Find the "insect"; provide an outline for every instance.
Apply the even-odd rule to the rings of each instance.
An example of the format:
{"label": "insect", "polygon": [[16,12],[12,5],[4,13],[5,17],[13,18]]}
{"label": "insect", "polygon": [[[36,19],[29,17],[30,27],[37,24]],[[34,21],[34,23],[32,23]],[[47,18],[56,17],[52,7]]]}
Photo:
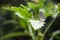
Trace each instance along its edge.
{"label": "insect", "polygon": [[31,20],[33,19],[30,20],[32,27],[36,30],[42,27],[43,25],[44,27],[45,22],[44,22],[46,18],[44,15],[44,11],[41,9],[39,10],[40,16],[39,14],[40,20]]}
{"label": "insect", "polygon": [[39,11],[40,15],[39,14],[40,20],[41,21],[45,21],[46,18],[44,14],[44,9],[40,9]]}

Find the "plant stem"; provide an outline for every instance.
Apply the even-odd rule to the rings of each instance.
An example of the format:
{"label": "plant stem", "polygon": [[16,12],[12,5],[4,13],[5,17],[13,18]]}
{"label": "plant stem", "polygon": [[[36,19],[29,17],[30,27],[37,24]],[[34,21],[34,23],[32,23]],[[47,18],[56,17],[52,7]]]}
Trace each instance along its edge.
{"label": "plant stem", "polygon": [[54,22],[56,18],[55,18],[49,23],[51,24],[47,25],[47,29],[45,31],[41,40],[43,40],[46,33]]}
{"label": "plant stem", "polygon": [[36,38],[33,32],[31,25],[28,25],[29,30],[33,40],[36,40]]}

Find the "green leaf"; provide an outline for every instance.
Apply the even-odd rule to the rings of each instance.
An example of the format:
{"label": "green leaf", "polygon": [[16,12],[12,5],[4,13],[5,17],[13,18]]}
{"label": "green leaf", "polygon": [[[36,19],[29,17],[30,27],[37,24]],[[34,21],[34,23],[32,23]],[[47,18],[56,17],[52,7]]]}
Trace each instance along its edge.
{"label": "green leaf", "polygon": [[27,20],[21,19],[19,19],[20,25],[22,28],[27,29],[28,24],[27,26]]}
{"label": "green leaf", "polygon": [[12,8],[8,7],[5,7],[3,8],[9,10],[20,13],[24,18],[24,19],[28,19],[32,18],[32,14],[28,12],[27,8],[25,6],[24,8],[18,7],[10,7]]}
{"label": "green leaf", "polygon": [[36,7],[36,4],[28,2],[28,7],[33,9],[33,11]]}
{"label": "green leaf", "polygon": [[58,10],[60,13],[60,3],[58,3]]}
{"label": "green leaf", "polygon": [[21,32],[13,32],[15,33],[11,33],[7,34],[0,38],[2,40],[8,39],[13,37],[22,36],[27,36],[25,35],[31,36],[27,33]]}

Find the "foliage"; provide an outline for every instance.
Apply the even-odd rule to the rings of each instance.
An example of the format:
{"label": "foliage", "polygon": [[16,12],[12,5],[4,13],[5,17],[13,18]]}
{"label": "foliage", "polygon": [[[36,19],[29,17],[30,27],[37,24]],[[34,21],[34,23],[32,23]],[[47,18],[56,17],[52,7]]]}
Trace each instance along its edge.
{"label": "foliage", "polygon": [[[3,39],[8,39],[9,37],[21,36],[21,35],[28,35],[31,36],[33,40],[43,40],[45,34],[51,26],[55,20],[55,18],[52,20],[51,23],[47,26],[48,28],[46,29],[46,31],[42,34],[42,32],[40,32],[40,30],[41,28],[38,28],[38,29],[34,30],[34,28],[32,27],[31,20],[35,20],[36,21],[36,20],[39,20],[41,18],[39,17],[40,16],[40,12],[39,11],[41,8],[44,12],[43,13],[44,13],[44,16],[47,18],[47,17],[49,17],[49,16],[53,16],[54,14],[57,14],[58,11],[58,9],[60,13],[60,8],[59,9],[55,7],[55,4],[53,2],[50,2],[46,4],[44,3],[45,2],[45,0],[38,0],[39,2],[36,4],[31,2],[28,2],[28,5],[27,6],[25,6],[21,4],[20,7],[13,7],[12,6],[10,7],[8,6],[8,7],[2,7],[2,9],[5,9],[5,10],[10,10],[10,11],[13,11],[14,13],[13,15],[15,15],[15,16],[13,16],[13,18],[17,17],[19,19],[19,23],[21,27],[24,28],[25,31],[24,32],[19,32],[18,33],[16,32],[16,33],[10,33],[0,38],[3,40]],[[36,33],[35,33],[37,31],[38,32],[36,36]],[[57,5],[60,7],[60,4]],[[18,26],[14,28],[17,28],[18,27],[19,28]],[[25,34],[25,32],[27,33]],[[45,23],[44,21],[43,22]],[[53,4],[51,5],[51,4]],[[30,33],[28,34],[28,33]],[[44,25],[44,24],[43,24]],[[40,25],[39,25],[40,26]],[[29,34],[30,34],[30,35]]]}

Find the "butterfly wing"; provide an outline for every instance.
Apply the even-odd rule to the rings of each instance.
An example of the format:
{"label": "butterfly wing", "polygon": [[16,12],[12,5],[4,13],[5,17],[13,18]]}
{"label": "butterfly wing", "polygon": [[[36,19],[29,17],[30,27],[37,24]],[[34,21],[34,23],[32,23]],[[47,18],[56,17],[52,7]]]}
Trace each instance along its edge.
{"label": "butterfly wing", "polygon": [[40,19],[41,21],[45,21],[46,17],[44,16],[44,12],[42,11],[40,11]]}

